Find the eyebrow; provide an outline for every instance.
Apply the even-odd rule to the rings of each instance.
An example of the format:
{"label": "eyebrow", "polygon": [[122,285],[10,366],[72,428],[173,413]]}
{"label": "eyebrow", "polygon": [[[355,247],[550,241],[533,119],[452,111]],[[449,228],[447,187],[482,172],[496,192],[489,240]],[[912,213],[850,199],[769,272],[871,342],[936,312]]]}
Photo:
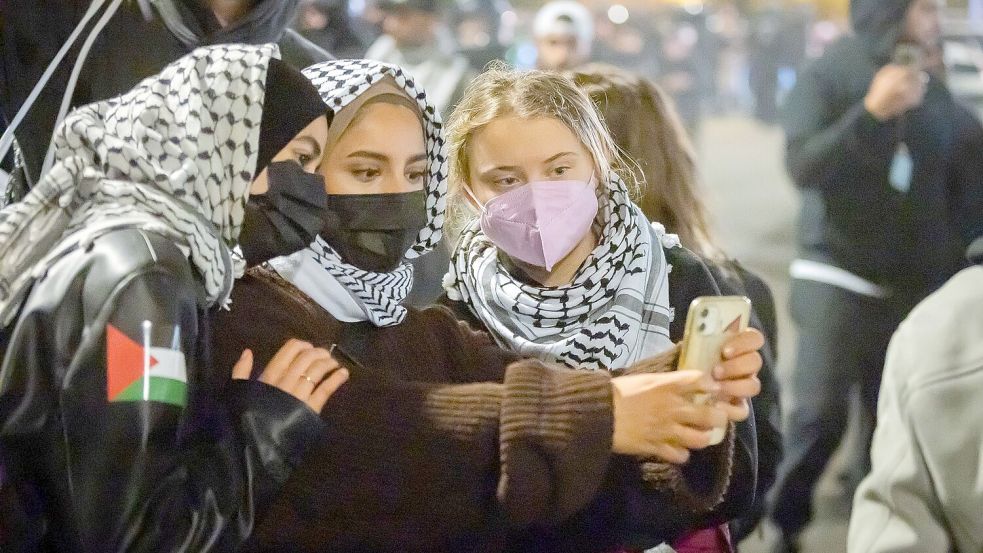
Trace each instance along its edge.
{"label": "eyebrow", "polygon": [[[518,166],[497,166],[480,172],[480,177],[485,177],[492,173],[497,171],[508,172],[517,172],[522,169]],[[561,158],[567,156],[576,156],[576,152],[562,152],[550,157],[543,162],[544,165],[552,163]]]}
{"label": "eyebrow", "polygon": [[363,150],[353,152],[346,156],[350,158],[355,157],[363,157],[385,162],[388,161],[388,157],[382,154],[376,152],[372,152]]}

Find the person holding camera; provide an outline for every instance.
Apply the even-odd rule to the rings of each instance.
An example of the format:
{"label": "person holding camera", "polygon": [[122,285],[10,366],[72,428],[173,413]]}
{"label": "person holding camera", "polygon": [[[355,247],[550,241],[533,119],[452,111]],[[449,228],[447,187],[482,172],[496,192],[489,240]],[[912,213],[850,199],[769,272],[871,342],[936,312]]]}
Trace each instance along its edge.
{"label": "person holding camera", "polygon": [[786,103],[783,122],[787,135],[787,167],[802,196],[798,238],[801,256],[792,263],[791,313],[800,331],[797,360],[786,393],[790,403],[785,428],[785,460],[780,468],[771,513],[782,535],[775,551],[796,551],[798,535],[811,519],[812,491],[844,433],[847,418],[842,401],[853,386],[860,386],[865,415],[874,418],[885,352],[892,334],[911,308],[966,266],[964,250],[983,230],[983,168],[979,154],[983,147],[983,128],[973,114],[954,99],[934,62],[941,38],[940,5],[937,0],[852,0],[851,12],[855,33],[842,39],[802,72]]}

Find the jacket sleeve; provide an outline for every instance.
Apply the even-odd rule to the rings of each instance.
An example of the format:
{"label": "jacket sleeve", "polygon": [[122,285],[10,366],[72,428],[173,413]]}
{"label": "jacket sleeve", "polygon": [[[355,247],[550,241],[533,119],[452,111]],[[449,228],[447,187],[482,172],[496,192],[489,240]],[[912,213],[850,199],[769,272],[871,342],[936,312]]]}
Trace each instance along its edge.
{"label": "jacket sleeve", "polygon": [[841,114],[834,113],[832,107],[835,97],[828,87],[829,76],[815,66],[805,70],[786,101],[783,113],[783,120],[787,138],[787,154],[786,163],[790,174],[797,186],[829,191],[838,186],[855,186],[855,180],[835,178],[844,167],[887,168],[896,146],[895,126],[892,122],[880,123],[868,112],[861,101],[851,106]]}
{"label": "jacket sleeve", "polygon": [[[848,548],[849,553],[912,553],[953,551],[947,523],[942,514],[943,510],[935,489],[935,477],[930,470],[931,452],[925,449],[923,440],[926,433],[939,432],[938,426],[927,428],[929,421],[947,420],[940,411],[916,410],[902,375],[910,374],[909,363],[939,362],[936,360],[922,360],[917,351],[923,342],[921,337],[906,332],[904,324],[889,348],[878,406],[878,422],[871,449],[872,471],[863,482],[856,495],[849,529]],[[944,432],[951,444],[958,444],[959,437],[968,438],[972,433],[960,430],[974,425],[948,425]],[[951,448],[957,455],[963,456],[976,449],[979,444],[968,441]],[[972,485],[970,477],[963,485]]]}
{"label": "jacket sleeve", "polygon": [[[298,400],[257,382],[237,382],[226,401],[216,401],[208,387],[205,367],[198,363],[203,345],[195,290],[182,275],[176,275],[155,265],[124,278],[103,305],[85,305],[91,295],[82,293],[81,305],[64,305],[48,319],[21,320],[5,360],[21,367],[4,367],[26,377],[36,389],[15,412],[23,419],[35,408],[41,424],[51,424],[45,411],[54,412],[61,427],[40,435],[52,444],[48,453],[64,455],[36,476],[49,481],[46,512],[55,519],[51,532],[73,534],[84,549],[102,551],[233,550],[251,533],[255,518],[288,475],[303,449],[320,432],[320,420]],[[86,331],[78,343],[64,337],[73,314]]]}

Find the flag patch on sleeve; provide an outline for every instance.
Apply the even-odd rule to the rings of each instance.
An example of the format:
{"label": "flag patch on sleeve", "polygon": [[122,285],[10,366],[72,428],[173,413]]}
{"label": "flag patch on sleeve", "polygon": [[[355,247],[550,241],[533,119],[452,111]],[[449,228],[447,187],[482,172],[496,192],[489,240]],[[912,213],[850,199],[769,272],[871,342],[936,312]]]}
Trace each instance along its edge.
{"label": "flag patch on sleeve", "polygon": [[185,357],[182,351],[176,348],[153,347],[149,345],[149,321],[144,324],[144,344],[140,344],[112,325],[107,325],[107,398],[109,402],[155,401],[182,407],[187,406],[187,375]]}

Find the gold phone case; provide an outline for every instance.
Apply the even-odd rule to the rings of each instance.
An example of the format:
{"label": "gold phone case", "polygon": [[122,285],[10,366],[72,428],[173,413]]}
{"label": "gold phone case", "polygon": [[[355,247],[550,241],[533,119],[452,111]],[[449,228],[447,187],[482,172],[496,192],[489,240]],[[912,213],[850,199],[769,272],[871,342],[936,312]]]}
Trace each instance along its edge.
{"label": "gold phone case", "polygon": [[[708,374],[720,363],[722,347],[729,338],[748,328],[751,304],[748,298],[741,296],[705,296],[694,299],[690,306],[687,317],[679,366],[680,370],[697,370]],[[727,428],[715,429],[710,442],[715,445],[722,442]],[[706,401],[707,398],[697,398],[697,401]]]}

